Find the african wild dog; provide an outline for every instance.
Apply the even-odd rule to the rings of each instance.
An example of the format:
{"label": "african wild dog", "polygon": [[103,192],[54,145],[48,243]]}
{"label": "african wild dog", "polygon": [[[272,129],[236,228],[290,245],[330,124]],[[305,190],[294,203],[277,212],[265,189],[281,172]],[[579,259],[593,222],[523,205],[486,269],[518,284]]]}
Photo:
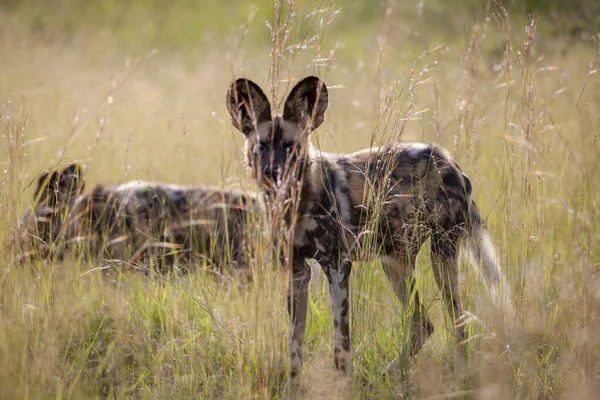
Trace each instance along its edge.
{"label": "african wild dog", "polygon": [[160,266],[171,265],[177,261],[188,265],[204,258],[216,265],[231,264],[241,266],[246,265],[246,236],[248,223],[258,215],[259,206],[255,195],[203,186],[197,187],[135,181],[116,186],[97,185],[89,194],[83,194],[84,181],[80,167],[73,163],[63,170],[44,174],[39,178],[34,209],[23,217],[21,225],[24,237],[23,243],[28,250],[21,255],[62,258],[67,252],[83,252],[95,258],[119,259],[125,261],[140,261],[148,256],[160,262]]}
{"label": "african wild dog", "polygon": [[[291,257],[292,277],[288,295],[288,311],[290,315],[290,353],[292,378],[300,372],[307,310],[307,300],[311,271],[304,260],[313,257],[321,266],[328,280],[334,319],[334,362],[337,369],[347,372],[350,346],[348,289],[349,275],[363,238],[371,236],[371,256],[380,261],[396,295],[406,308],[414,291],[414,307],[407,309],[411,319],[409,346],[401,354],[405,360],[417,354],[434,328],[414,288],[414,270],[417,254],[427,238],[431,238],[432,266],[436,281],[442,290],[448,312],[456,320],[462,316],[458,285],[457,255],[460,245],[467,245],[483,263],[485,280],[497,287],[501,273],[472,195],[471,182],[444,148],[431,144],[398,143],[345,155],[323,153],[310,145],[309,135],[323,123],[328,103],[328,92],[324,83],[316,77],[306,77],[292,89],[284,105],[283,115],[273,114],[268,100],[263,91],[253,82],[245,79],[236,80],[227,91],[226,104],[234,127],[246,136],[246,163],[263,191],[268,210],[275,204],[284,204],[284,218],[293,233]],[[465,339],[464,326],[455,325],[456,337],[459,343]]]}

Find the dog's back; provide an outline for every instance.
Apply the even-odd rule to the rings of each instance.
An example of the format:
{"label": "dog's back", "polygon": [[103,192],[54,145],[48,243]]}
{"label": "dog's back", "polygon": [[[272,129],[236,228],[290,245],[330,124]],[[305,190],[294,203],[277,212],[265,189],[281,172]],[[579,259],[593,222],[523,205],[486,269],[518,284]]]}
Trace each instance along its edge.
{"label": "dog's back", "polygon": [[93,191],[91,197],[91,228],[102,241],[101,248],[107,257],[136,261],[147,256],[160,260],[163,265],[183,261],[187,263],[204,259],[216,264],[245,264],[244,240],[247,221],[257,212],[257,201],[254,195],[206,186],[183,186],[168,184],[134,181],[118,186],[97,186]]}

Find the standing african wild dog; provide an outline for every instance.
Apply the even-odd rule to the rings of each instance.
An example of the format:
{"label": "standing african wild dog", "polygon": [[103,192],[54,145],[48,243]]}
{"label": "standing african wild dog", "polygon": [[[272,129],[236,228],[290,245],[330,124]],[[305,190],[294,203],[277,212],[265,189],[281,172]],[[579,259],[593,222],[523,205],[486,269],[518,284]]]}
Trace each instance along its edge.
{"label": "standing african wild dog", "polygon": [[128,261],[138,261],[146,254],[161,260],[162,264],[171,265],[178,261],[183,261],[187,264],[205,258],[217,265],[232,264],[246,266],[246,233],[249,220],[257,216],[259,211],[258,203],[255,195],[203,186],[197,187],[135,181],[116,186],[97,185],[90,194],[82,194],[84,187],[82,169],[76,164],[71,164],[62,170],[43,174],[39,179],[34,198],[35,205],[32,211],[26,213],[21,221],[22,239],[22,259],[32,256],[61,258],[68,252],[85,252],[93,256]]}
{"label": "standing african wild dog", "polygon": [[[444,148],[431,144],[398,143],[345,155],[323,153],[310,145],[309,135],[323,122],[328,103],[328,92],[324,83],[316,77],[306,77],[292,89],[284,105],[283,115],[272,114],[270,103],[262,90],[254,82],[244,79],[236,80],[227,91],[226,104],[234,127],[245,135],[247,165],[263,190],[268,208],[281,196],[288,199],[280,204],[296,204],[283,211],[288,225],[293,230],[292,277],[288,295],[288,309],[290,316],[290,350],[292,378],[300,372],[307,310],[307,298],[311,272],[304,259],[314,258],[321,266],[328,280],[334,320],[334,361],[337,368],[345,372],[348,367],[350,346],[348,289],[349,275],[362,238],[371,234],[372,253],[380,260],[398,298],[407,307],[414,288],[414,272],[416,257],[423,243],[430,237],[433,271],[437,283],[442,290],[448,312],[455,320],[462,316],[458,286],[457,255],[460,245],[469,245],[476,258],[482,261],[485,279],[496,288],[501,278],[501,272],[472,196],[471,182]],[[434,328],[415,291],[411,319],[409,345],[402,355],[406,358],[417,354]],[[455,326],[457,341],[466,339],[463,326]]]}

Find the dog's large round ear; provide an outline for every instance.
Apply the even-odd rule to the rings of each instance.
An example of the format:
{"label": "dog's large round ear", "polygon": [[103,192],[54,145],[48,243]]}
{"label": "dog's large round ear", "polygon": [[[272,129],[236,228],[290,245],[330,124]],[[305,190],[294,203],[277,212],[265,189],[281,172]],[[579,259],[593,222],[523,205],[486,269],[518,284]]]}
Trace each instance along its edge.
{"label": "dog's large round ear", "polygon": [[62,193],[69,194],[77,194],[83,191],[85,184],[83,177],[83,170],[81,166],[77,163],[73,163],[66,166],[60,174],[58,181],[59,189]]}
{"label": "dog's large round ear", "polygon": [[46,201],[50,194],[55,191],[58,179],[58,174],[56,171],[52,171],[52,173],[48,172],[44,172],[38,179],[37,186],[34,193],[34,201],[38,202]]}
{"label": "dog's large round ear", "polygon": [[271,109],[269,101],[267,97],[259,86],[250,80],[244,79],[237,79],[230,87],[227,91],[226,98],[226,105],[234,127],[246,135],[255,130],[258,125],[262,122],[271,120]]}
{"label": "dog's large round ear", "polygon": [[324,82],[320,79],[314,76],[309,76],[300,81],[291,91],[284,105],[284,110],[283,119],[298,124],[302,129],[306,128],[309,132],[319,127],[324,120],[326,111],[328,106],[328,91]]}

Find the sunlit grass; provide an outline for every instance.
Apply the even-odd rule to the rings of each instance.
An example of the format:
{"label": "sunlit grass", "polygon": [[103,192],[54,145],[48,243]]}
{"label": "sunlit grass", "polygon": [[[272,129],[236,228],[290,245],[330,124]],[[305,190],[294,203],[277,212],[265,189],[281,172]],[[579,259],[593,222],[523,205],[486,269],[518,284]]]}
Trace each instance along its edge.
{"label": "sunlit grass", "polygon": [[[58,25],[74,24],[75,36],[67,42],[24,29],[3,30],[0,38],[1,166],[0,240],[7,242],[19,215],[31,204],[30,182],[48,167],[76,160],[84,162],[88,186],[135,179],[254,188],[244,169],[241,134],[231,128],[224,105],[225,91],[233,79],[244,76],[267,88],[277,82],[276,94],[281,100],[290,80],[313,74],[323,76],[331,92],[326,123],[314,134],[313,143],[327,151],[348,152],[384,143],[391,137],[405,141],[434,141],[447,147],[474,184],[474,197],[485,218],[513,291],[517,318],[508,330],[490,308],[483,285],[465,262],[460,269],[464,309],[470,312],[469,364],[463,369],[455,363],[450,324],[434,282],[427,251],[422,251],[417,264],[418,286],[437,330],[413,364],[408,383],[384,381],[380,372],[402,346],[405,318],[377,263],[355,263],[351,284],[351,331],[354,360],[353,380],[346,383],[333,369],[332,332],[327,285],[315,274],[311,286],[303,396],[388,398],[403,391],[418,398],[443,394],[487,398],[593,398],[600,388],[599,286],[600,236],[598,221],[600,169],[600,82],[598,78],[598,38],[585,42],[546,36],[538,28],[529,47],[524,16],[507,17],[494,6],[487,19],[446,12],[450,27],[468,19],[469,27],[455,28],[448,38],[419,18],[418,7],[378,9],[354,31],[351,27],[358,11],[349,6],[323,3],[312,28],[307,17],[318,3],[297,4],[288,46],[316,34],[319,39],[292,55],[285,46],[275,52],[279,65],[274,69],[266,18],[273,27],[272,5],[261,2],[246,34],[238,28],[247,22],[252,2],[245,2],[230,13],[199,17],[216,35],[197,48],[171,45],[180,37],[199,33],[178,31],[176,20],[165,19],[170,35],[144,45],[154,26],[89,34],[75,25],[89,14],[74,12]],[[251,263],[253,282],[246,285],[234,276],[219,280],[211,273],[164,277],[111,268],[102,272],[91,269],[99,265],[73,261],[17,265],[13,249],[5,250],[0,277],[0,398],[83,398],[99,396],[181,398],[264,398],[284,396],[287,385],[286,274],[259,257]],[[101,15],[112,22],[119,11],[116,7]],[[197,15],[179,4],[171,13]],[[145,22],[144,13],[130,12]]]}

